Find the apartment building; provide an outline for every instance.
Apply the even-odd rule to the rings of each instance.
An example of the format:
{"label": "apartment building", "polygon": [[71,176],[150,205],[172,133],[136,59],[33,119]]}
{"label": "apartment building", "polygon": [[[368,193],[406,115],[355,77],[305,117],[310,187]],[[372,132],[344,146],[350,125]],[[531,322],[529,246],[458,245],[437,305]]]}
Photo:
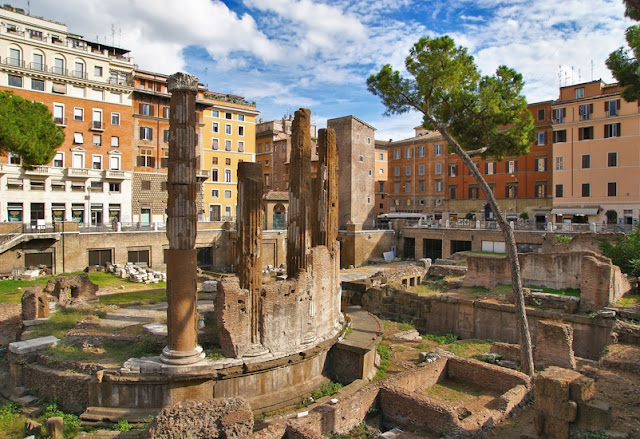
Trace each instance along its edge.
{"label": "apartment building", "polygon": [[206,91],[204,95],[204,103],[209,106],[203,113],[202,148],[201,169],[207,171],[207,177],[203,182],[203,202],[205,210],[205,219],[209,221],[234,221],[237,213],[237,173],[238,163],[242,161],[256,161],[256,116],[261,113],[255,109],[255,102],[246,101],[242,96],[230,95]]}
{"label": "apartment building", "polygon": [[97,225],[106,223],[115,217],[125,221],[131,219],[131,174],[132,116],[131,83],[133,64],[126,50],[89,41],[81,36],[68,32],[66,25],[27,15],[21,10],[5,6],[0,9],[0,89],[46,105],[52,113],[56,123],[64,127],[65,140],[51,163],[28,170],[21,169],[20,157],[0,157],[0,221],[20,222],[33,225],[72,220],[85,225]]}
{"label": "apartment building", "polygon": [[421,127],[415,127],[415,137],[392,142],[386,144],[388,156],[388,180],[387,197],[389,201],[389,211],[419,213],[434,215],[438,219],[442,217],[444,208],[447,154],[444,140],[439,133],[428,131]]}
{"label": "apartment building", "polygon": [[388,175],[388,152],[386,146],[387,142],[379,141],[375,141],[375,155],[374,164],[375,162],[374,175],[375,202],[374,215],[377,216],[388,211],[388,200],[387,193],[388,189],[387,185]]}
{"label": "apartment building", "polygon": [[636,223],[640,215],[640,186],[638,178],[640,167],[640,158],[637,147],[640,125],[639,105],[637,101],[627,102],[620,96],[621,88],[616,84],[606,84],[600,80],[560,88],[560,97],[552,104],[553,142],[553,175],[554,193],[552,213],[556,222],[630,224]]}
{"label": "apartment building", "polygon": [[[280,192],[288,191],[287,180],[287,164],[289,160],[291,148],[291,130],[293,118],[291,115],[289,117],[265,122],[261,118],[256,126],[256,161],[262,164],[263,176],[263,189],[264,195],[271,191]],[[312,126],[312,131],[316,128]]]}

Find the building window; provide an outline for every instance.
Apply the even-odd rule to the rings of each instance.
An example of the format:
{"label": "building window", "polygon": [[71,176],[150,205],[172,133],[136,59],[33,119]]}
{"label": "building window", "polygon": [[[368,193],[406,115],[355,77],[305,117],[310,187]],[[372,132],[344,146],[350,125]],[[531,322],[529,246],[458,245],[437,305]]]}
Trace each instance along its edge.
{"label": "building window", "polygon": [[94,66],[94,76],[98,77],[102,77],[103,75],[103,68],[100,66]]}
{"label": "building window", "polygon": [[60,152],[58,152],[55,154],[52,164],[53,162],[53,167],[63,167],[64,165],[64,153]]}
{"label": "building window", "polygon": [[98,147],[102,146],[101,145],[101,135],[95,134],[93,136],[93,146]]}
{"label": "building window", "polygon": [[456,177],[458,168],[457,165],[458,164],[453,164],[449,165],[449,176],[452,177]]}
{"label": "building window", "polygon": [[584,87],[580,87],[575,89],[575,95],[576,99],[583,98],[584,98]]}
{"label": "building window", "polygon": [[418,191],[420,192],[424,192],[426,189],[426,184],[425,180],[419,180],[418,183]]}
{"label": "building window", "polygon": [[591,115],[593,112],[593,104],[583,104],[579,106],[579,116],[580,120],[587,120],[591,119]]}
{"label": "building window", "polygon": [[555,169],[556,171],[560,171],[564,170],[564,161],[562,156],[559,156],[555,158]]}
{"label": "building window", "polygon": [[231,124],[225,124],[225,134],[230,135],[232,134],[232,128]]}
{"label": "building window", "polygon": [[78,107],[74,108],[74,120],[77,121],[83,121],[84,119],[84,109],[82,108],[76,108]]}
{"label": "building window", "polygon": [[238,152],[244,152],[244,141],[238,141]]}
{"label": "building window", "polygon": [[225,140],[225,151],[231,151],[232,147],[232,141],[230,140]]}
{"label": "building window", "polygon": [[219,116],[219,111],[217,110],[212,110],[211,112],[211,116],[214,117],[218,118]]}
{"label": "building window", "polygon": [[619,123],[614,123],[610,124],[605,124],[604,127],[604,136],[605,138],[616,137],[620,137],[621,135],[621,124]]}
{"label": "building window", "polygon": [[517,198],[517,184],[512,183],[508,183],[506,186],[506,198]]}
{"label": "building window", "polygon": [[109,166],[111,170],[120,170],[120,156],[118,155],[111,155],[109,161]]}
{"label": "building window", "polygon": [[264,151],[265,153],[270,152],[270,144],[269,142],[265,142],[264,147]]}
{"label": "building window", "polygon": [[218,157],[212,157],[212,164],[217,165],[218,163]]}
{"label": "building window", "polygon": [[579,140],[589,140],[594,138],[593,133],[593,126],[588,126],[590,127],[580,127],[578,128]]}
{"label": "building window", "polygon": [[112,136],[111,139],[111,147],[114,148],[119,148],[119,137],[117,136]]}
{"label": "building window", "polygon": [[22,79],[24,79],[20,76],[12,75],[8,75],[8,85],[14,87],[22,87]]}
{"label": "building window", "polygon": [[238,126],[238,136],[244,136],[244,126]]}
{"label": "building window", "polygon": [[608,182],[607,185],[607,194],[609,197],[613,197],[617,196],[617,183],[615,182]]}
{"label": "building window", "polygon": [[74,139],[73,143],[76,144],[83,144],[83,133],[79,133],[78,132],[74,133]]}
{"label": "building window", "polygon": [[437,175],[441,175],[442,173],[442,164],[440,163],[436,163],[435,165],[435,169],[434,173]]}
{"label": "building window", "polygon": [[212,189],[211,192],[211,197],[214,198],[219,198],[219,190],[217,189]]}
{"label": "building window", "polygon": [[265,173],[264,176],[264,185],[266,186],[270,186],[270,175],[269,173]]}
{"label": "building window", "polygon": [[224,190],[224,198],[228,199],[232,198],[232,191],[230,190]]}
{"label": "building window", "polygon": [[547,195],[547,186],[545,182],[537,182],[535,186],[535,197],[538,198],[545,198]]}
{"label": "building window", "polygon": [[151,190],[151,181],[149,180],[142,180],[141,183],[141,189],[144,190]]}
{"label": "building window", "polygon": [[506,169],[507,173],[512,174],[518,173],[517,172],[517,161],[515,160],[508,160],[507,163]]}
{"label": "building window", "polygon": [[487,162],[485,165],[485,170],[486,175],[491,175],[495,174],[495,162]]}
{"label": "building window", "polygon": [[363,155],[359,155],[359,162],[362,162],[360,163],[364,162],[364,157]]}
{"label": "building window", "polygon": [[582,155],[581,160],[582,169],[586,169],[590,168],[590,155],[588,154],[584,154],[586,155]]}
{"label": "building window", "polygon": [[405,191],[406,193],[410,193],[411,192],[412,182],[410,181],[406,181],[405,184]]}
{"label": "building window", "polygon": [[225,112],[225,119],[232,120],[232,113],[228,112]]}
{"label": "building window", "polygon": [[443,154],[443,144],[438,143],[433,145],[434,149],[434,155],[437,156],[438,156]]}
{"label": "building window", "polygon": [[219,148],[219,140],[215,138],[212,138],[211,144],[211,148],[214,150],[218,150]]}
{"label": "building window", "polygon": [[581,186],[581,191],[582,197],[589,197],[590,195],[590,184],[588,183],[583,183]]}
{"label": "building window", "polygon": [[607,156],[607,166],[610,167],[616,167],[617,165],[617,152],[609,152]]}
{"label": "building window", "polygon": [[212,132],[214,133],[218,133],[219,131],[219,126],[218,122],[212,122]]}
{"label": "building window", "polygon": [[400,193],[400,182],[394,182],[394,193]]}
{"label": "building window", "polygon": [[394,176],[396,177],[400,176],[400,168],[399,166],[395,166],[394,169]]}
{"label": "building window", "polygon": [[537,158],[536,161],[536,171],[539,172],[543,172],[547,170],[547,159],[545,158]]}
{"label": "building window", "polygon": [[558,198],[562,198],[563,196],[563,185],[561,184],[556,184],[555,187],[555,197]]}
{"label": "building window", "polygon": [[554,114],[553,122],[557,124],[560,123],[564,123],[564,119],[566,116],[566,108],[561,108],[553,110]]}
{"label": "building window", "polygon": [[385,182],[383,181],[379,181],[378,184],[379,186],[378,191],[382,193],[383,191],[384,193],[384,186]]}
{"label": "building window", "polygon": [[43,80],[33,79],[31,81],[31,87],[33,90],[44,91],[45,84]]}
{"label": "building window", "polygon": [[90,190],[93,192],[103,192],[103,183],[100,181],[92,181],[90,184]]}
{"label": "building window", "polygon": [[140,103],[139,107],[139,111],[141,115],[150,116],[154,115],[153,114],[152,108],[151,104],[141,103]]}
{"label": "building window", "polygon": [[537,113],[537,117],[538,121],[544,121],[545,119],[545,109],[538,109]]}
{"label": "building window", "polygon": [[119,126],[120,124],[120,114],[118,113],[111,113],[111,125],[115,126]]}
{"label": "building window", "polygon": [[420,175],[424,175],[425,173],[425,165],[423,164],[419,164],[418,167],[418,174]]}
{"label": "building window", "polygon": [[242,114],[238,114],[237,116],[237,120],[240,121],[245,121],[245,116]]}
{"label": "building window", "polygon": [[478,199],[478,186],[474,186],[469,186],[468,191],[468,195],[469,199]]}
{"label": "building window", "polygon": [[413,148],[412,147],[409,147],[405,148],[405,159],[409,159],[412,158],[413,153],[412,155]]}
{"label": "building window", "polygon": [[553,131],[553,142],[556,143],[565,143],[567,140],[566,134],[566,130],[556,130],[558,131]]}
{"label": "building window", "polygon": [[211,171],[211,179],[214,183],[215,182],[219,181],[218,170],[219,169],[212,168]]}
{"label": "building window", "polygon": [[226,158],[225,160],[225,164],[228,166],[231,165],[231,160],[230,158]]}
{"label": "building window", "polygon": [[74,64],[74,68],[73,75],[74,77],[78,78],[87,79],[85,78],[84,67],[84,63],[77,60]]}
{"label": "building window", "polygon": [[170,118],[170,107],[166,106],[164,107],[163,108],[163,118],[168,119]]}
{"label": "building window", "polygon": [[425,157],[426,153],[426,146],[424,145],[419,145],[421,146],[417,146],[417,156],[420,157]]}
{"label": "building window", "polygon": [[453,199],[457,199],[457,186],[449,186],[449,198],[453,200]]}
{"label": "building window", "polygon": [[395,148],[397,149],[394,149],[394,153],[393,154],[394,160],[399,160],[401,157],[401,150],[399,148]]}
{"label": "building window", "polygon": [[121,184],[118,182],[109,182],[109,192],[114,193],[120,193],[121,191]]}
{"label": "building window", "polygon": [[140,140],[149,141],[153,140],[153,129],[150,127],[140,127]]}
{"label": "building window", "polygon": [[616,99],[618,100],[613,100],[605,101],[605,112],[607,117],[617,116],[619,112],[620,108],[620,99]]}
{"label": "building window", "polygon": [[155,167],[155,158],[151,149],[147,149],[141,148],[140,150],[140,154],[138,157],[138,161],[137,166],[142,167],[148,167],[152,168]]}
{"label": "building window", "polygon": [[438,192],[442,192],[443,188],[443,185],[442,180],[438,179],[439,180],[435,180],[435,191]]}
{"label": "building window", "polygon": [[228,182],[232,182],[232,173],[231,169],[225,169],[225,177],[224,175],[225,180],[223,181]]}
{"label": "building window", "polygon": [[540,146],[546,145],[546,132],[538,132],[537,135],[537,145]]}
{"label": "building window", "polygon": [[412,172],[411,166],[405,166],[405,174],[406,176],[410,176],[411,174],[411,170]]}

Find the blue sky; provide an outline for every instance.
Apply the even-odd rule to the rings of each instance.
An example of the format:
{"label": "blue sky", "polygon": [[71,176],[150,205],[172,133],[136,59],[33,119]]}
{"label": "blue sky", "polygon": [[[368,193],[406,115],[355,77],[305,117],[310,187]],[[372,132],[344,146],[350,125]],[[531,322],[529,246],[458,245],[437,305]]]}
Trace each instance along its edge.
{"label": "blue sky", "polygon": [[[526,82],[525,93],[529,102],[557,99],[559,86],[599,79],[614,81],[603,63],[608,54],[624,44],[624,31],[630,22],[623,17],[622,0],[262,0],[31,0],[31,14],[66,23],[69,31],[85,37],[129,49],[140,68],[169,74],[182,70],[197,75],[211,90],[242,95],[255,102],[265,121],[280,118],[303,106],[312,109],[312,123],[324,128],[327,119],[352,114],[377,128],[376,138],[382,140],[411,137],[421,118],[415,113],[383,118],[384,107],[366,89],[366,78],[387,63],[400,70],[411,45],[421,37],[448,34],[459,44],[467,47],[484,74],[490,74],[502,63],[523,73]],[[12,0],[12,6],[27,8],[27,0]]]}

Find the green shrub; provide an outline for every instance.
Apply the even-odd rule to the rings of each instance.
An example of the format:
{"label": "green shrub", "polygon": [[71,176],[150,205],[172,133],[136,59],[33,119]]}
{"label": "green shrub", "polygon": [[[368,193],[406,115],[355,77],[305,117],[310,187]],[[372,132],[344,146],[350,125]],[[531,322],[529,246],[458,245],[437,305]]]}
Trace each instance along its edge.
{"label": "green shrub", "polygon": [[319,388],[314,390],[311,395],[314,400],[318,400],[319,399],[326,396],[330,396],[336,393],[339,389],[343,387],[343,385],[337,382],[329,381],[329,382],[322,384]]}
{"label": "green shrub", "polygon": [[[19,413],[19,405],[15,403],[8,403],[0,406],[0,437],[23,437],[24,424],[24,420]],[[2,436],[3,432],[6,436]]]}
{"label": "green shrub", "polygon": [[48,419],[52,417],[61,417],[63,420],[63,434],[64,438],[73,438],[79,434],[80,430],[80,420],[76,415],[65,413],[59,409],[57,400],[53,400],[47,407],[41,418],[43,424]]}
{"label": "green shrub", "polygon": [[421,335],[422,338],[433,341],[437,342],[440,345],[450,344],[455,342],[459,339],[458,338],[455,334],[449,333],[448,333],[443,336],[436,335],[432,334],[425,334]]}
{"label": "green shrub", "polygon": [[118,421],[114,426],[114,430],[122,432],[131,431],[132,427],[127,420],[123,418]]}

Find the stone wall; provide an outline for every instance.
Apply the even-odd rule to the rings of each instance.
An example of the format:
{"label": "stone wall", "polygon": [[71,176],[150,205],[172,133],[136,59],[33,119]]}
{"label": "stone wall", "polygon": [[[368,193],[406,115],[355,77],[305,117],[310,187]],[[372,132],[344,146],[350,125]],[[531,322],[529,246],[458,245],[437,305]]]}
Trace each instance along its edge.
{"label": "stone wall", "polygon": [[0,306],[0,345],[6,345],[16,340],[17,336],[21,330],[22,325],[21,312],[21,307],[19,303],[2,303]]}
{"label": "stone wall", "polygon": [[[611,260],[605,257],[592,252],[518,254],[523,286],[540,286],[554,289],[573,288],[581,290],[581,298],[580,309],[584,311],[595,311],[619,299],[627,292],[631,290],[631,286],[617,266],[612,265]],[[467,261],[467,273],[463,282],[463,286],[482,286],[488,288],[492,288],[499,284],[511,284],[510,268],[508,259],[482,256],[468,256]]]}
{"label": "stone wall", "polygon": [[64,411],[79,414],[83,412],[87,406],[89,400],[88,383],[92,378],[88,375],[71,372],[50,369],[35,363],[23,366],[25,386],[35,392],[33,395],[50,400],[56,399],[61,402],[61,407]]}
{"label": "stone wall", "polygon": [[[363,308],[379,316],[396,321],[412,322],[419,331],[426,333],[446,334],[450,332],[461,338],[490,339],[510,343],[518,343],[517,328],[513,305],[493,303],[450,296],[443,294],[427,297],[404,291],[387,288],[371,288],[360,297]],[[574,333],[574,351],[577,356],[596,360],[604,347],[611,343],[612,327],[615,321],[601,318],[591,318],[586,315],[567,314],[556,311],[527,308],[527,314],[534,344],[537,336],[537,320],[546,320],[561,319],[572,326]]]}
{"label": "stone wall", "polygon": [[391,251],[392,246],[396,246],[398,241],[393,230],[363,230],[358,226],[348,226],[347,230],[340,230],[338,236],[341,246],[341,259],[340,264],[343,268],[351,265],[358,267],[363,265],[369,261],[379,261],[384,259],[383,253]]}

